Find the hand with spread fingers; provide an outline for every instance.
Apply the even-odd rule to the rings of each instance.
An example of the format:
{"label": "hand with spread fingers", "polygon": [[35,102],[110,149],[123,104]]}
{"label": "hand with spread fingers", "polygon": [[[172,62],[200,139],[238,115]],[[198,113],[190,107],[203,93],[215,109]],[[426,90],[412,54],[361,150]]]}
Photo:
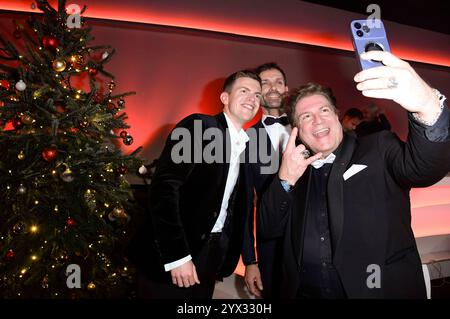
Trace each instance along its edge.
{"label": "hand with spread fingers", "polygon": [[380,61],[386,66],[377,67],[361,71],[355,75],[354,79],[357,83],[357,89],[361,91],[363,95],[368,97],[389,99],[396,102],[409,112],[417,113],[420,117],[426,121],[432,121],[440,111],[439,99],[432,89],[415,71],[408,63],[398,58],[389,52],[383,51],[369,51],[360,55],[362,59]]}
{"label": "hand with spread fingers", "polygon": [[316,160],[322,158],[322,153],[318,153],[310,157],[308,152],[303,144],[296,146],[295,143],[298,131],[297,127],[294,127],[289,138],[285,151],[284,150],[281,166],[278,174],[280,179],[288,181],[289,184],[293,186],[297,181],[303,174],[308,166],[309,165]]}

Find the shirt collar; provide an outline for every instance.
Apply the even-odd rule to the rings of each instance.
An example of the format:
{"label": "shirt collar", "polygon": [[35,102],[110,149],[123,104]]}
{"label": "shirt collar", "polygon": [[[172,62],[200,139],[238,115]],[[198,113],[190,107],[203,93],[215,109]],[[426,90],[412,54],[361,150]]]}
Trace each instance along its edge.
{"label": "shirt collar", "polygon": [[225,117],[230,135],[231,140],[240,142],[245,143],[249,140],[249,138],[246,132],[241,128],[238,132],[231,120],[226,113],[223,113]]}

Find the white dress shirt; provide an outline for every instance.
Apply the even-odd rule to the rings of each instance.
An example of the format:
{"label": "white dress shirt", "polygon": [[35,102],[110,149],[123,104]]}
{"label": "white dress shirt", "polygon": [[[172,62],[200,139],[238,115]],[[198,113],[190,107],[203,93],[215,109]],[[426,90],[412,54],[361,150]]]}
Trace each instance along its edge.
{"label": "white dress shirt", "polygon": [[[230,136],[231,147],[229,168],[227,176],[225,188],[219,215],[211,231],[212,232],[221,232],[223,228],[227,215],[227,211],[229,199],[234,188],[239,174],[240,154],[246,149],[246,142],[250,139],[242,128],[238,132],[228,116],[224,113],[228,128],[228,132]],[[183,264],[192,259],[191,255],[188,256],[173,262],[164,265],[165,271],[169,271]],[[209,190],[199,190],[207,192]]]}
{"label": "white dress shirt", "polygon": [[[291,129],[290,125],[283,126],[279,123],[275,123],[268,126],[264,124],[264,120],[268,117],[276,118],[276,117],[264,114],[263,114],[261,119],[262,123],[266,130],[269,136],[271,142],[274,149],[284,151],[287,145],[288,140],[291,133]],[[281,116],[286,116],[286,114],[282,114]]]}

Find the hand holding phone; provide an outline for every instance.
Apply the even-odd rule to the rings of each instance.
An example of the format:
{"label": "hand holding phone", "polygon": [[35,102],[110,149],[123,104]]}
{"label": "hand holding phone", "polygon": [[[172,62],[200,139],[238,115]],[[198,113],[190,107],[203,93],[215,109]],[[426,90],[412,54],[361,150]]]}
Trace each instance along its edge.
{"label": "hand holding phone", "polygon": [[390,49],[384,26],[381,20],[375,19],[369,19],[365,20],[353,20],[350,25],[353,44],[361,70],[363,70],[384,65],[380,62],[371,60],[364,60],[360,58],[360,53],[371,51],[386,51],[390,52]]}

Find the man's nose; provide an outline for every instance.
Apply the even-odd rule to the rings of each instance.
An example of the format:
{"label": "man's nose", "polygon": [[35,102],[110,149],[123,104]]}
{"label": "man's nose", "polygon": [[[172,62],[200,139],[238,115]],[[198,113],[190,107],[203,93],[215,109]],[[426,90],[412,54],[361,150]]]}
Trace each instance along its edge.
{"label": "man's nose", "polygon": [[318,114],[314,114],[312,115],[313,117],[313,123],[316,124],[320,124],[322,121],[322,119],[320,115]]}

